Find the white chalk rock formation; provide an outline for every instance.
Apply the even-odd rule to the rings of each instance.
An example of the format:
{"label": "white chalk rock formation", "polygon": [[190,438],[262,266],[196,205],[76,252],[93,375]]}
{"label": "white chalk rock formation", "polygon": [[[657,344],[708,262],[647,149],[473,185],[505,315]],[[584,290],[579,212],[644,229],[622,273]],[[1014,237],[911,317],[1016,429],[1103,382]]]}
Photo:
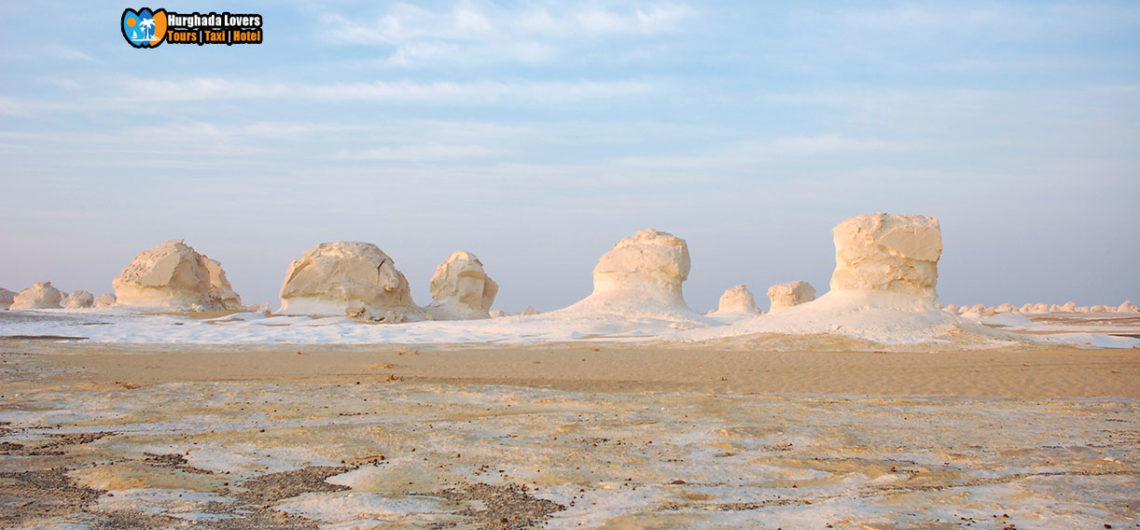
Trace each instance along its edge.
{"label": "white chalk rock formation", "polygon": [[742,314],[759,314],[760,312],[755,303],[754,295],[749,291],[745,285],[736,285],[726,290],[719,299],[718,309],[710,314],[717,315]]}
{"label": "white chalk rock formation", "polygon": [[71,293],[63,300],[63,308],[90,308],[94,306],[94,297],[92,293],[84,290],[76,290]]}
{"label": "white chalk rock formation", "polygon": [[830,283],[831,290],[881,290],[901,292],[932,301],[936,299],[937,266],[942,250],[942,240],[939,222],[936,218],[917,215],[898,215],[879,213],[871,215],[861,215],[845,220],[833,229],[837,264]]}
{"label": "white chalk rock formation", "polygon": [[282,305],[279,313],[293,315],[333,316],[362,315],[369,321],[391,323],[422,320],[426,318],[425,311],[413,302],[407,278],[395,268],[394,260],[373,244],[361,242],[325,242],[310,249],[300,258],[292,262],[287,272],[280,294]]}
{"label": "white chalk rock formation", "polygon": [[1121,304],[1116,309],[1117,312],[1140,312],[1140,308],[1130,300],[1127,300]]}
{"label": "white chalk rock formation", "polygon": [[32,287],[21,290],[15,297],[9,309],[16,310],[43,309],[57,309],[61,307],[61,303],[64,295],[49,282],[36,282]]}
{"label": "white chalk rock formation", "polygon": [[617,315],[625,317],[636,317],[704,320],[687,307],[683,297],[682,284],[687,278],[690,270],[690,258],[686,242],[666,232],[660,232],[651,228],[639,232],[618,242],[612,249],[601,257],[593,272],[593,293],[570,307],[546,314],[553,317],[592,317],[604,315]]}
{"label": "white chalk rock formation", "polygon": [[801,280],[772,285],[766,293],[770,300],[770,312],[775,312],[807,302],[814,300],[816,295],[815,289],[807,282]]}
{"label": "white chalk rock formation", "polygon": [[456,251],[450,255],[446,261],[438,266],[431,280],[430,290],[433,301],[425,308],[434,320],[462,320],[491,318],[489,312],[498,291],[498,285],[486,274],[482,263],[475,255],[465,251]]}
{"label": "white chalk rock formation", "polygon": [[116,301],[115,295],[111,293],[103,293],[105,294],[98,295],[95,299],[95,307],[107,307],[115,305]]}
{"label": "white chalk rock formation", "polygon": [[13,291],[4,288],[0,288],[0,309],[8,309],[12,304],[17,293]]}
{"label": "white chalk rock formation", "polygon": [[219,263],[196,251],[181,240],[170,240],[141,253],[111,282],[115,291],[116,305],[126,307],[157,310],[243,310],[239,296],[233,291]]}
{"label": "white chalk rock formation", "polygon": [[618,242],[612,249],[601,257],[593,272],[594,290],[592,295],[610,298],[635,299],[667,305],[684,305],[682,283],[687,279],[690,268],[690,258],[686,242],[668,233],[658,231],[651,228],[639,232]]}

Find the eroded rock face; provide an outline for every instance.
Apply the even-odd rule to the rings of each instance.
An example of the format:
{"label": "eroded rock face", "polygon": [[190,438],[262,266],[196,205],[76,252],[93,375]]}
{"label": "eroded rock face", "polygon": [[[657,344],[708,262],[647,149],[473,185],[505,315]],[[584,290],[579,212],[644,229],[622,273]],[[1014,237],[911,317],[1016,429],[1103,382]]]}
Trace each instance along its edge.
{"label": "eroded rock face", "polygon": [[718,315],[733,314],[757,314],[760,312],[756,306],[754,296],[745,285],[736,285],[726,290],[719,299],[718,309],[714,313]]}
{"label": "eroded rock face", "polygon": [[814,288],[810,283],[803,281],[793,281],[774,285],[768,289],[767,294],[770,300],[770,312],[775,312],[807,302],[809,302],[815,299],[816,292]]}
{"label": "eroded rock face", "polygon": [[612,249],[601,257],[593,272],[594,295],[627,296],[668,304],[683,304],[682,283],[687,279],[690,269],[690,258],[686,242],[670,234],[650,228],[639,232],[618,242]]}
{"label": "eroded rock face", "polygon": [[451,254],[446,261],[438,266],[431,280],[430,289],[433,302],[426,307],[428,312],[435,320],[461,320],[490,318],[490,310],[498,291],[498,285],[485,273],[483,264],[475,255],[465,251],[458,251]]}
{"label": "eroded rock face", "polygon": [[36,282],[32,287],[22,290],[16,294],[10,308],[12,310],[49,309],[56,309],[60,308],[64,297],[63,293],[50,284],[52,282]]}
{"label": "eroded rock face", "polygon": [[63,301],[63,307],[68,308],[89,308],[94,306],[94,297],[92,293],[84,290],[76,290],[69,294]]}
{"label": "eroded rock face", "polygon": [[116,298],[116,305],[127,307],[164,310],[241,310],[240,297],[233,291],[219,262],[197,252],[181,240],[170,240],[141,253],[112,282]]}
{"label": "eroded rock face", "polygon": [[373,244],[361,242],[330,242],[319,244],[291,263],[280,294],[282,302],[281,314],[328,316],[348,316],[372,322],[400,322],[422,320],[426,317],[424,310],[416,305],[412,299],[407,278],[394,266],[394,260]]}
{"label": "eroded rock face", "polygon": [[0,288],[0,309],[8,309],[13,302],[17,293],[13,291],[4,288]]}
{"label": "eroded rock face", "polygon": [[942,240],[939,222],[936,218],[917,215],[878,214],[854,216],[833,228],[837,264],[830,283],[831,290],[880,290],[901,292],[931,301],[936,300],[937,266],[942,250]]}
{"label": "eroded rock face", "polygon": [[105,293],[100,295],[95,298],[95,307],[107,307],[115,305],[116,301],[115,295],[110,293]]}

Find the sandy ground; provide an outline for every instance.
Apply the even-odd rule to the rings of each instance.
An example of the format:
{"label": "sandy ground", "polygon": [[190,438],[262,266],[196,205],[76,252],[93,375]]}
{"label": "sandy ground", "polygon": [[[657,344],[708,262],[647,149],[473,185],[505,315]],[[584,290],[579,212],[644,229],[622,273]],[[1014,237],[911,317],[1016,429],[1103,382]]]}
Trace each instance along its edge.
{"label": "sandy ground", "polygon": [[359,527],[382,526],[487,528],[558,527],[824,527],[849,528],[960,527],[1003,528],[1140,527],[1140,351],[1044,347],[957,351],[848,351],[849,342],[824,337],[760,338],[704,344],[575,343],[520,346],[177,346],[90,344],[41,340],[0,340],[0,527],[74,524],[89,527]]}
{"label": "sandy ground", "polygon": [[796,338],[815,349],[796,351],[797,342],[780,341],[774,350],[775,340],[755,339],[695,344],[665,344],[571,343],[521,346],[250,346],[171,346],[25,342],[21,348],[34,353],[67,353],[40,360],[68,370],[65,380],[107,384],[121,381],[139,385],[192,381],[384,381],[394,377],[409,382],[479,383],[596,391],[671,390],[760,393],[908,395],[933,395],[1028,398],[1113,397],[1140,398],[1140,350],[1049,347],[953,351],[906,351],[907,346],[875,351],[843,351],[845,340],[821,337]]}

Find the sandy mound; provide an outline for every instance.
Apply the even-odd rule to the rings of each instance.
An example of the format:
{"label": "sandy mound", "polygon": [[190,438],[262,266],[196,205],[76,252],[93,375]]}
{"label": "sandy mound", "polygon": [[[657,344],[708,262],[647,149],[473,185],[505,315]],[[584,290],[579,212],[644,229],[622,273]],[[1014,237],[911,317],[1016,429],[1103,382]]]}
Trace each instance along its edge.
{"label": "sandy mound", "polygon": [[373,244],[360,242],[327,242],[310,249],[299,259],[291,262],[280,294],[282,303],[279,313],[289,315],[342,316],[348,315],[376,322],[398,322],[422,320],[426,317],[425,311],[413,302],[407,278],[395,268],[394,260]]}
{"label": "sandy mound", "polygon": [[12,304],[17,293],[8,289],[0,288],[0,309],[6,309]]}
{"label": "sandy mound", "polygon": [[545,314],[553,318],[618,316],[624,318],[647,318],[697,320],[704,320],[688,307],[683,299],[682,284],[687,278],[690,268],[690,257],[685,240],[651,228],[639,232],[618,242],[612,249],[601,257],[593,272],[594,290],[590,296],[569,307]]}
{"label": "sandy mound", "polygon": [[831,290],[886,290],[906,293],[932,301],[936,299],[937,266],[942,250],[942,241],[939,222],[936,218],[917,215],[897,215],[879,213],[872,215],[861,215],[846,220],[833,229],[837,264],[830,283]]}
{"label": "sandy mound", "polygon": [[95,307],[107,307],[115,305],[116,299],[115,295],[111,293],[105,293],[100,295],[95,298]]}
{"label": "sandy mound", "polygon": [[771,286],[767,291],[767,295],[770,300],[770,312],[774,312],[815,300],[816,290],[808,282],[802,281],[792,281]]}
{"label": "sandy mound", "polygon": [[759,314],[760,312],[756,306],[753,294],[749,291],[745,285],[736,285],[726,290],[719,299],[718,309],[709,313],[711,316],[728,315],[740,315]]}
{"label": "sandy mound", "polygon": [[865,290],[833,290],[813,301],[771,313],[730,326],[689,331],[685,340],[700,340],[765,333],[841,335],[886,344],[909,344],[935,341],[964,339],[963,331],[980,337],[976,340],[1009,339],[1009,336],[982,325],[969,322],[941,310],[925,299],[898,292]]}
{"label": "sandy mound", "polygon": [[16,310],[43,309],[56,309],[60,308],[64,297],[63,293],[50,284],[52,282],[36,282],[32,287],[22,290],[16,295],[9,309]]}
{"label": "sandy mound", "polygon": [[430,290],[433,301],[426,309],[435,320],[465,320],[490,318],[489,312],[498,291],[498,285],[486,274],[482,263],[475,255],[465,251],[458,251],[451,254],[446,261],[438,266],[431,280]]}
{"label": "sandy mound", "polygon": [[232,289],[219,263],[196,251],[181,240],[170,240],[141,253],[112,282],[118,306],[158,310],[239,310],[243,308],[239,297]]}
{"label": "sandy mound", "polygon": [[63,307],[71,309],[78,308],[89,308],[94,306],[94,297],[92,293],[84,290],[76,290],[69,294],[63,301]]}

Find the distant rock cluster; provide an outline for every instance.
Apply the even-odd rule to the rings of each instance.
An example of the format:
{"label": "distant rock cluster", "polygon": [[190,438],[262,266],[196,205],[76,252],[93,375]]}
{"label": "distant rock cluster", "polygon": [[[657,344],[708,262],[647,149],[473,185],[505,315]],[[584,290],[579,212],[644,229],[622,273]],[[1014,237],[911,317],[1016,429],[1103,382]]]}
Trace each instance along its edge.
{"label": "distant rock cluster", "polygon": [[982,304],[967,305],[949,304],[937,304],[938,307],[944,311],[954,314],[971,317],[988,317],[1004,313],[1027,314],[1062,313],[1106,313],[1129,312],[1140,312],[1140,308],[1129,299],[1118,305],[1103,305],[1079,306],[1074,302],[1070,301],[1063,304],[1027,303],[1019,306],[1007,303],[1000,304],[996,306],[989,306]]}
{"label": "distant rock cluster", "polygon": [[[466,320],[508,316],[503,311],[491,309],[500,288],[473,252],[455,251],[437,267],[430,284],[431,302],[421,307],[414,302],[408,280],[396,267],[394,259],[372,243],[339,241],[318,244],[289,265],[280,293],[281,305],[278,315],[346,316],[362,322],[393,323],[427,320]],[[832,229],[837,262],[830,282],[831,293],[894,293],[930,309],[968,317],[986,317],[1004,313],[1076,312],[1081,313],[1140,312],[1136,304],[1077,306],[1073,301],[1064,304],[932,305],[937,296],[938,263],[943,249],[939,221],[934,217],[878,213],[849,218]],[[25,310],[119,307],[164,312],[199,311],[268,311],[243,305],[227,278],[221,264],[178,240],[171,240],[140,253],[112,282],[114,292],[95,296],[84,289],[66,293],[43,281],[18,292],[0,288],[0,309]],[[653,319],[665,313],[691,318],[702,318],[686,306],[682,287],[690,272],[691,260],[685,240],[650,227],[619,241],[599,259],[593,273],[593,293],[577,303],[546,315],[580,317],[614,314]],[[767,291],[772,314],[816,301],[816,289],[803,280],[772,285]],[[751,291],[743,284],[726,289],[711,317],[745,318],[761,314]],[[540,314],[529,306],[522,316]]]}

